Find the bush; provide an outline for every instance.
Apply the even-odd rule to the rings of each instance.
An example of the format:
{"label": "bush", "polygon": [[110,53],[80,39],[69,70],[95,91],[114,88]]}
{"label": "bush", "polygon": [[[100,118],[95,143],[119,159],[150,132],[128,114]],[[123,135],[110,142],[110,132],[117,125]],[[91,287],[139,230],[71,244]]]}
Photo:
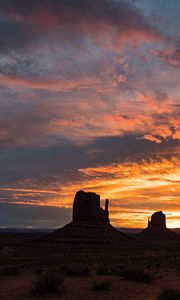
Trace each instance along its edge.
{"label": "bush", "polygon": [[17,275],[18,271],[17,267],[13,266],[3,266],[5,267],[1,268],[0,274],[3,276],[13,276]]}
{"label": "bush", "polygon": [[83,277],[83,276],[87,277],[91,275],[91,273],[89,267],[85,265],[74,264],[72,265],[71,265],[63,267],[62,271],[66,276],[79,277]]}
{"label": "bush", "polygon": [[96,272],[97,275],[111,275],[111,273],[112,273],[110,268],[104,265],[102,266],[98,266]]}
{"label": "bush", "polygon": [[177,271],[179,271],[180,273],[180,260],[178,260],[176,264]]}
{"label": "bush", "polygon": [[63,292],[63,285],[62,285],[64,280],[56,274],[48,272],[46,272],[38,277],[32,284],[30,291],[30,294],[34,296],[38,295],[51,294],[58,294]]}
{"label": "bush", "polygon": [[35,274],[39,275],[43,273],[44,271],[44,270],[40,268],[36,268],[38,269],[35,269]]}
{"label": "bush", "polygon": [[104,276],[108,275],[121,276],[123,272],[124,266],[120,265],[115,265],[109,266],[103,265],[99,265],[96,270],[96,274],[99,275],[104,275]]}
{"label": "bush", "polygon": [[109,290],[111,287],[111,282],[107,281],[95,281],[92,285],[92,290],[97,291],[102,291]]}
{"label": "bush", "polygon": [[180,291],[179,291],[175,289],[166,289],[158,296],[157,300],[179,300],[180,298]]}
{"label": "bush", "polygon": [[136,269],[132,268],[130,269],[126,269],[124,272],[124,278],[128,280],[142,282],[147,283],[151,283],[153,280],[152,276],[147,272],[141,269]]}

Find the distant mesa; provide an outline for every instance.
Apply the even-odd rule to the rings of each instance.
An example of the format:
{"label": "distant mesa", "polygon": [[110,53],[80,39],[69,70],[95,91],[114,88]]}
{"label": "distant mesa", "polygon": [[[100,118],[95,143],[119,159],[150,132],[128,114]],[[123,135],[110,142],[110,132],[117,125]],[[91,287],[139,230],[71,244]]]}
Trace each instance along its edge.
{"label": "distant mesa", "polygon": [[77,248],[75,247],[85,249],[83,248],[90,249],[93,247],[101,249],[114,246],[115,247],[131,246],[137,243],[134,239],[121,232],[115,228],[110,224],[108,207],[109,203],[108,199],[105,200],[105,205],[104,210],[100,204],[100,197],[98,194],[91,192],[85,192],[81,190],[75,194],[75,196],[73,205],[72,222],[71,222],[62,228],[57,230],[53,233],[46,237],[54,243],[57,243],[62,246],[73,245],[73,252]]}
{"label": "distant mesa", "polygon": [[138,236],[141,240],[148,241],[170,241],[179,240],[179,236],[175,233],[166,227],[166,215],[161,211],[157,211],[159,212],[155,212],[151,217],[151,219],[148,219],[148,224],[147,228],[141,231]]}

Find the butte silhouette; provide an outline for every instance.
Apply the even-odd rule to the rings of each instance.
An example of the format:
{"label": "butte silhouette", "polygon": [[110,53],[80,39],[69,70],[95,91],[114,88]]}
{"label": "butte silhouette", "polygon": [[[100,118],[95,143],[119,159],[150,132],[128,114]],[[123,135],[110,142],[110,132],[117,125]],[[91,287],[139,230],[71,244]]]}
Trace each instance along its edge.
{"label": "butte silhouette", "polygon": [[110,224],[108,206],[109,202],[106,198],[105,205],[105,209],[101,208],[100,203],[100,197],[97,193],[90,192],[78,191],[75,196],[73,205],[72,222],[59,229],[47,236],[48,240],[50,240],[54,243],[58,243],[60,245],[72,245],[73,249],[75,247],[96,248],[96,249],[108,246],[111,247],[126,247],[136,245],[136,241],[125,234],[116,229]]}
{"label": "butte silhouette", "polygon": [[178,235],[166,227],[166,218],[165,213],[164,215],[162,211],[157,211],[159,212],[155,212],[151,217],[151,221],[149,218],[148,221],[148,225],[146,229],[144,229],[139,233],[138,238],[145,241],[155,241],[159,242],[168,241],[180,241],[180,239]]}

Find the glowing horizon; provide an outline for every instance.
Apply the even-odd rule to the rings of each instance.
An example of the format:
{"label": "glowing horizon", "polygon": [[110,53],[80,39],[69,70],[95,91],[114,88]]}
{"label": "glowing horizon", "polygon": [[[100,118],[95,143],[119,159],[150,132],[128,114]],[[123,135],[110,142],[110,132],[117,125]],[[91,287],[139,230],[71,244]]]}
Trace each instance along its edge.
{"label": "glowing horizon", "polygon": [[[0,188],[1,191],[6,191],[11,192],[12,197],[17,199],[13,204],[20,204],[44,206],[48,206],[63,207],[71,209],[74,195],[80,189],[87,191],[92,191],[100,194],[102,199],[109,198],[110,202],[111,223],[115,226],[142,228],[151,214],[157,210],[161,210],[165,212],[167,217],[167,227],[178,227],[180,215],[180,209],[179,198],[180,190],[179,186],[180,178],[177,158],[174,157],[170,160],[164,159],[160,162],[154,161],[148,162],[142,161],[138,164],[137,162],[99,166],[92,168],[79,169],[79,172],[85,176],[82,182],[78,182],[74,185],[66,185],[62,187],[57,186],[55,190],[48,189],[44,190],[40,189],[16,188]],[[40,197],[44,194],[47,196],[47,201],[27,201],[23,202],[24,198],[31,198],[33,194]],[[172,210],[171,202],[174,202],[174,210]]]}

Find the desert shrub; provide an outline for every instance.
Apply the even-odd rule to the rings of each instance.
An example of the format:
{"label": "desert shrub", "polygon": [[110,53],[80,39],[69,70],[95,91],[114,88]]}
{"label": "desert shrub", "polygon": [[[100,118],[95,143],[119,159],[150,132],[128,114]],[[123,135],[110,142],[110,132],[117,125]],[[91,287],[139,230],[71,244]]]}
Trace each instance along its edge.
{"label": "desert shrub", "polygon": [[62,293],[64,289],[63,286],[63,278],[61,277],[57,274],[49,272],[46,272],[41,275],[36,279],[34,281],[30,289],[30,294],[33,296],[35,296],[47,294],[57,294]]}
{"label": "desert shrub", "polygon": [[115,265],[109,266],[103,265],[99,265],[96,270],[96,274],[99,275],[105,275],[103,276],[109,275],[113,275],[118,276],[122,275],[124,267],[125,266],[119,265]]}
{"label": "desert shrub", "polygon": [[83,276],[87,277],[91,275],[91,272],[88,266],[79,264],[71,264],[73,265],[69,265],[62,268],[62,272],[67,276],[78,277],[83,277]]}
{"label": "desert shrub", "polygon": [[3,266],[5,267],[1,268],[0,273],[2,276],[13,276],[17,275],[18,271],[18,268],[15,266]]}
{"label": "desert shrub", "polygon": [[176,267],[179,272],[180,272],[180,259],[179,259],[176,264]]}
{"label": "desert shrub", "polygon": [[14,251],[9,247],[2,247],[1,254],[2,257],[6,259],[8,259],[13,258],[14,254]]}
{"label": "desert shrub", "polygon": [[107,281],[100,280],[102,281],[94,281],[92,285],[92,290],[96,291],[99,292],[97,291],[102,291],[109,290],[111,287],[111,282],[106,280]]}
{"label": "desert shrub", "polygon": [[146,283],[150,283],[154,280],[153,279],[150,273],[147,272],[142,269],[129,268],[124,271],[124,278],[128,280],[135,281],[137,281]]}
{"label": "desert shrub", "polygon": [[157,300],[179,300],[180,298],[180,291],[179,291],[175,289],[165,289],[165,290],[161,292],[161,293],[157,298]]}
{"label": "desert shrub", "polygon": [[111,270],[108,266],[102,265],[101,265],[97,267],[96,272],[97,275],[111,275]]}
{"label": "desert shrub", "polygon": [[41,268],[37,268],[36,270],[35,268],[35,274],[39,275],[43,273],[45,271]]}

